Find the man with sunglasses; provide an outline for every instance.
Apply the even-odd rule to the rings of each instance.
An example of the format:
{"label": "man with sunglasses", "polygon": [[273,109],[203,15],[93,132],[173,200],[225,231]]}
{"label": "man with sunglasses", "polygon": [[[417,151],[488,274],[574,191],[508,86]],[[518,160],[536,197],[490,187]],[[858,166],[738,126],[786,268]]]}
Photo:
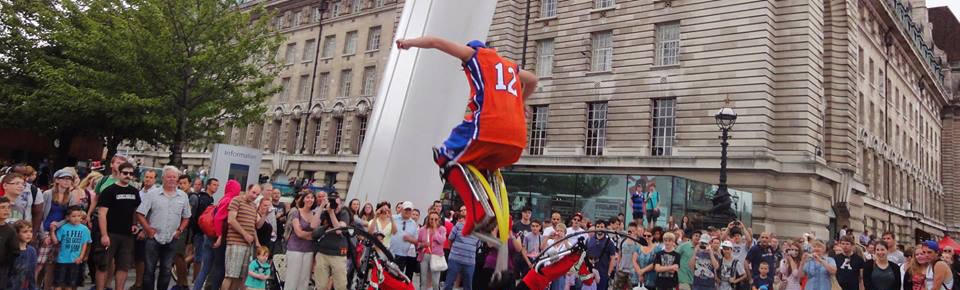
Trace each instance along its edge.
{"label": "man with sunglasses", "polygon": [[398,265],[407,277],[413,277],[414,269],[420,266],[416,258],[416,251],[412,244],[417,242],[417,233],[419,229],[416,221],[412,219],[413,209],[413,204],[409,201],[403,201],[400,206],[400,216],[394,222],[397,228],[397,232],[392,236],[389,249],[393,255],[397,257]]}
{"label": "man with sunglasses", "polygon": [[127,275],[128,269],[132,267],[134,262],[134,240],[137,229],[133,224],[136,210],[142,201],[137,189],[130,184],[133,178],[134,166],[128,162],[124,162],[117,167],[119,177],[116,182],[104,188],[99,196],[98,221],[97,225],[101,236],[94,244],[93,256],[97,265],[96,282],[96,289],[101,290],[106,287],[109,266],[113,263],[116,269],[115,275],[116,289],[123,289]]}

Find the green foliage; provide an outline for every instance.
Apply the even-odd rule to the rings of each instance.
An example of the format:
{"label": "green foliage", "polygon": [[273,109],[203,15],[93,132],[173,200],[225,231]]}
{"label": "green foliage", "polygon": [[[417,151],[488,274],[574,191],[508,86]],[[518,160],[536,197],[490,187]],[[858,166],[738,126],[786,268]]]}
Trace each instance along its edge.
{"label": "green foliage", "polygon": [[15,110],[14,120],[28,120],[38,128],[59,132],[67,131],[115,140],[146,141],[150,143],[170,145],[174,164],[181,164],[180,153],[188,143],[204,143],[218,141],[226,125],[243,124],[260,119],[264,111],[264,101],[280,89],[272,83],[276,73],[275,56],[282,39],[280,35],[268,30],[270,16],[262,5],[241,8],[239,1],[199,0],[65,0],[53,4],[28,0],[0,0],[1,17],[0,43],[12,45],[0,51],[0,55],[17,57],[0,58],[0,77],[15,84],[0,87],[0,103]]}

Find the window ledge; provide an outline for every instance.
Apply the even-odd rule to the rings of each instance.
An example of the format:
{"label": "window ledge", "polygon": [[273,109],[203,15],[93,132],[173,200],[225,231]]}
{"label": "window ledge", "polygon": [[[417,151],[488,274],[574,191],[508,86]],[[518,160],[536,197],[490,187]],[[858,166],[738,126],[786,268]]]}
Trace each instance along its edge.
{"label": "window ledge", "polygon": [[552,73],[551,75],[539,76],[537,76],[539,80],[550,80],[554,78],[554,76]]}
{"label": "window ledge", "polygon": [[617,4],[611,6],[602,8],[595,8],[590,10],[590,13],[595,13],[609,11],[619,8],[619,5]]}
{"label": "window ledge", "polygon": [[305,60],[301,61],[301,64],[307,64],[313,62],[313,60]]}
{"label": "window ledge", "polygon": [[535,19],[534,22],[541,22],[545,21],[556,20],[558,18],[555,14],[555,16],[545,17]]}
{"label": "window ledge", "polygon": [[670,69],[679,68],[680,66],[679,62],[678,64],[664,65],[655,65],[651,66],[651,69],[658,70],[666,69]]}
{"label": "window ledge", "polygon": [[356,55],[356,53],[351,53],[349,54],[343,54],[342,57],[347,58],[351,57]]}
{"label": "window ledge", "polygon": [[366,53],[375,53],[379,51],[379,49],[372,49],[374,50],[368,50],[364,52]]}
{"label": "window ledge", "polygon": [[613,71],[611,70],[607,70],[605,71],[589,71],[584,73],[588,76],[599,75],[613,74]]}
{"label": "window ledge", "polygon": [[320,60],[327,61],[325,60],[330,60],[334,57],[331,56],[327,56],[329,57],[321,57]]}

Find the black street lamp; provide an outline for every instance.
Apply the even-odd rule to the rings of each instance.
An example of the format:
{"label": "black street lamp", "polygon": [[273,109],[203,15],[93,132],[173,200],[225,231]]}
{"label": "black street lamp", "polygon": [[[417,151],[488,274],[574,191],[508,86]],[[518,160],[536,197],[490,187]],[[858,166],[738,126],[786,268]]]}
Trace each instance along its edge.
{"label": "black street lamp", "polygon": [[712,201],[714,206],[711,212],[719,218],[725,218],[726,220],[735,219],[736,215],[731,206],[732,202],[731,196],[728,191],[727,182],[727,175],[726,171],[727,165],[727,152],[729,133],[736,121],[737,115],[732,108],[729,108],[730,100],[728,96],[723,107],[715,114],[716,121],[721,131],[721,159],[719,183],[717,191]]}

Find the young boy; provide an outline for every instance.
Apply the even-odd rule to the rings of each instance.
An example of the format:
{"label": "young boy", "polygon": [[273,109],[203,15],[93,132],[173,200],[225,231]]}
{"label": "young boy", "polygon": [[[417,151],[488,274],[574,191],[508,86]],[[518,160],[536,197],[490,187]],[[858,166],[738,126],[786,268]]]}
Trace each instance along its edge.
{"label": "young boy", "polygon": [[542,226],[539,220],[531,220],[531,231],[524,236],[522,240],[525,251],[526,252],[528,261],[533,262],[536,257],[540,254],[542,241],[543,241],[542,230]]}
{"label": "young boy", "polygon": [[33,246],[29,245],[33,238],[32,226],[30,222],[22,220],[14,223],[13,226],[17,234],[17,239],[19,243],[20,255],[15,261],[13,271],[11,274],[11,285],[10,289],[22,290],[31,290],[37,288],[35,277],[38,255],[36,250]]}
{"label": "young boy", "polygon": [[596,257],[589,257],[589,261],[588,266],[590,273],[586,275],[582,275],[578,278],[582,281],[582,285],[581,290],[597,290],[599,282],[600,276],[599,272],[595,266],[600,260]]}
{"label": "young boy", "polygon": [[773,285],[773,276],[768,275],[769,269],[769,265],[766,261],[759,263],[759,274],[754,276],[753,277],[753,290],[770,290]]}
{"label": "young boy", "polygon": [[72,290],[80,286],[83,265],[85,254],[88,248],[88,244],[92,241],[90,230],[85,226],[81,224],[84,214],[83,208],[76,206],[72,206],[67,209],[66,215],[68,223],[61,226],[55,230],[51,229],[51,238],[54,244],[60,245],[54,273],[54,287],[59,290],[62,289],[68,289]]}
{"label": "young boy", "polygon": [[657,274],[656,287],[659,290],[670,290],[677,289],[679,283],[678,278],[679,264],[681,256],[678,252],[675,251],[677,245],[676,242],[676,235],[667,231],[662,237],[664,250],[654,255],[655,268],[654,269]]}
{"label": "young boy", "polygon": [[266,280],[269,279],[271,272],[271,268],[269,260],[270,251],[268,247],[262,246],[257,248],[256,255],[257,259],[251,262],[248,267],[248,274],[245,283],[246,289],[251,290],[262,290],[266,288]]}

